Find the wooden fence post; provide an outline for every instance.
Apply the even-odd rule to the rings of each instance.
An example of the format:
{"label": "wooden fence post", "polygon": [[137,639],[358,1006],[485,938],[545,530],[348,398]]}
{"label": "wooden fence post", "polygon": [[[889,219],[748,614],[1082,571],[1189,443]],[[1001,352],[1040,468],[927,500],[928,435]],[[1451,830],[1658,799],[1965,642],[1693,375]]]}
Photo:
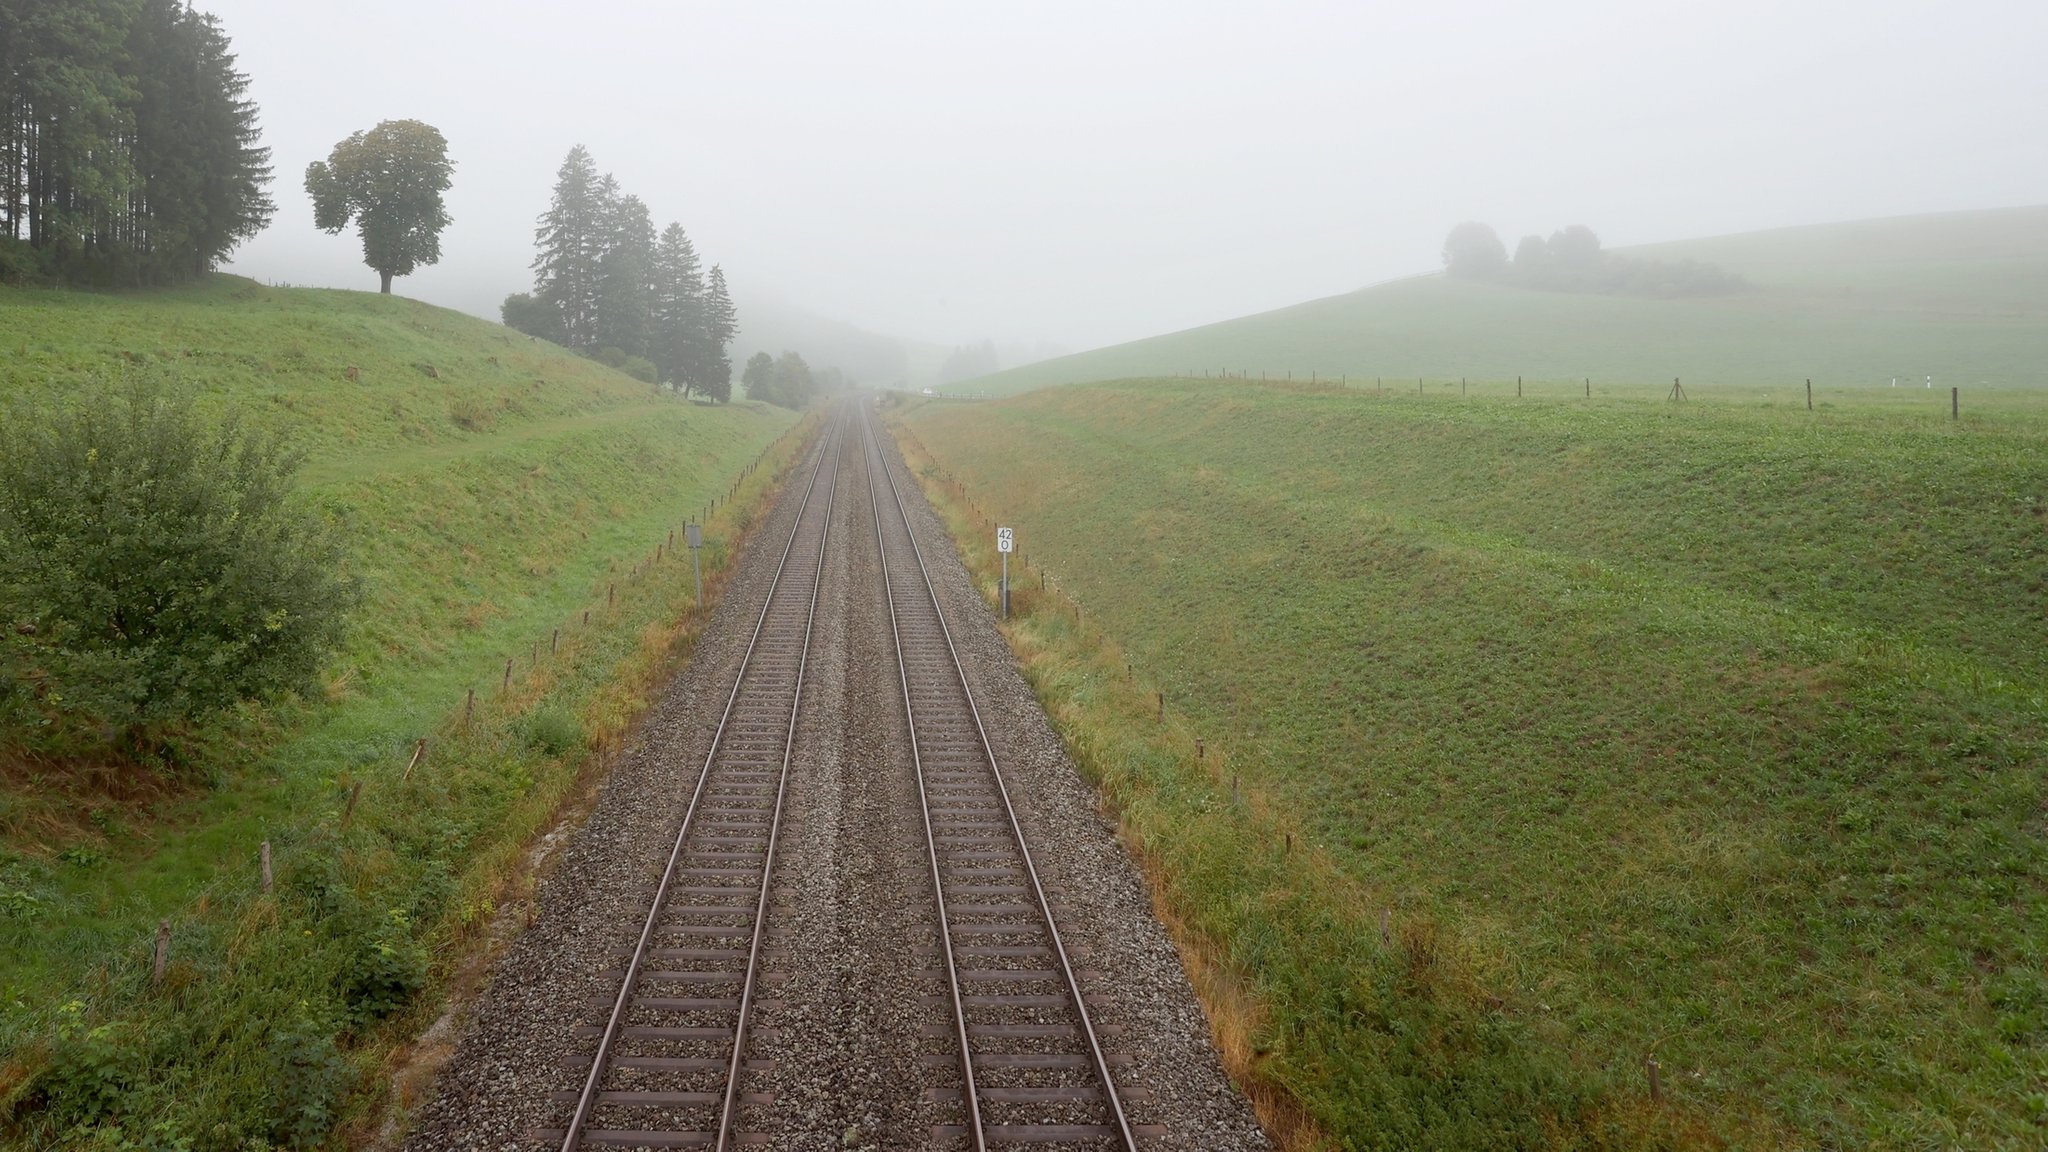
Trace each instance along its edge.
{"label": "wooden fence post", "polygon": [[171,923],[168,918],[160,919],[155,941],[151,980],[152,988],[159,986],[165,974],[171,937]]}
{"label": "wooden fence post", "polygon": [[267,839],[260,843],[260,864],[262,891],[267,894],[272,891],[274,879],[273,875],[272,854],[271,844]]}

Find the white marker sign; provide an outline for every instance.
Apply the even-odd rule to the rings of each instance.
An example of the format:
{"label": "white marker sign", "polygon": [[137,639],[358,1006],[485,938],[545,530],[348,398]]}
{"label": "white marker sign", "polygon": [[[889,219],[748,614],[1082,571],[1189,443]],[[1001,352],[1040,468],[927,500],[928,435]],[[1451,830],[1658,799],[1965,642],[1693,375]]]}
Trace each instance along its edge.
{"label": "white marker sign", "polygon": [[997,545],[999,553],[1008,554],[1014,550],[1014,541],[1012,529],[1004,526],[997,529]]}

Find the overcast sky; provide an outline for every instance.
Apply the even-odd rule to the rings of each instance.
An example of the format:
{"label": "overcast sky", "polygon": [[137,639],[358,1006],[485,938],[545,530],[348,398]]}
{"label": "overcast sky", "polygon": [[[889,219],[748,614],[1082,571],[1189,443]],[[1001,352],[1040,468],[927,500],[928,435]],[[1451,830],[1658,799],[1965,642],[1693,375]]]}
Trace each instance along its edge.
{"label": "overcast sky", "polygon": [[1287,304],[1434,267],[1442,233],[1463,218],[1489,220],[1506,238],[1583,222],[1617,245],[1836,219],[2048,202],[2048,5],[2039,1],[1555,0],[1551,3],[1401,2],[772,3],[659,0],[196,0],[221,18],[252,80],[278,173],[276,221],[238,254],[233,270],[272,281],[375,288],[354,236],[315,231],[301,173],[343,136],[387,118],[422,118],[444,131],[457,166],[442,264],[397,282],[402,293],[492,316],[504,294],[530,287],[531,232],[563,154],[576,142],[727,270],[741,305],[764,293],[892,335],[950,344],[983,337],[1085,348]]}

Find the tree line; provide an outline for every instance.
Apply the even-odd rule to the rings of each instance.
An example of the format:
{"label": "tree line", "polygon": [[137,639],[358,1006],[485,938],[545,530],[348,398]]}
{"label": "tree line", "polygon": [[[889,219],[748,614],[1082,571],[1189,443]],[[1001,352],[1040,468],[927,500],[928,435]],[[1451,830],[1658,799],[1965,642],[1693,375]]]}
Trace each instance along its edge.
{"label": "tree line", "polygon": [[138,286],[191,279],[209,271],[271,219],[269,150],[261,146],[257,110],[219,21],[176,0],[0,0],[0,278]]}
{"label": "tree line", "polygon": [[787,350],[779,357],[772,357],[765,350],[752,356],[744,367],[741,378],[749,398],[791,409],[802,409],[820,397],[848,390],[855,386],[855,381],[836,366],[813,370],[799,353]]}
{"label": "tree line", "polygon": [[1542,290],[1667,298],[1729,293],[1747,288],[1747,281],[1717,265],[1695,260],[1667,261],[1626,256],[1604,250],[1597,235],[1585,225],[1571,225],[1545,238],[1534,234],[1522,238],[1511,260],[1504,244],[1491,226],[1478,222],[1464,222],[1450,230],[1441,253],[1448,275]]}
{"label": "tree line", "polygon": [[714,264],[706,274],[692,242],[679,224],[671,223],[657,234],[648,207],[639,197],[624,192],[611,174],[600,175],[587,148],[574,146],[560,168],[548,210],[540,216],[536,233],[535,284],[532,292],[509,295],[500,310],[507,326],[557,343],[644,379],[723,402],[730,398],[731,368],[726,351],[737,331],[736,315],[721,268]]}

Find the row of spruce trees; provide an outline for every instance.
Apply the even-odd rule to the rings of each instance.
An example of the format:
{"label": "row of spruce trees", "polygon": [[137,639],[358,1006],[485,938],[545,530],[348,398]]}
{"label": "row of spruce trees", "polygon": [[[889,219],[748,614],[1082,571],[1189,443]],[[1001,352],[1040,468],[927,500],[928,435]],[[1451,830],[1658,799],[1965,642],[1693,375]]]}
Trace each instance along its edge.
{"label": "row of spruce trees", "polygon": [[176,282],[203,275],[271,218],[269,150],[260,145],[256,106],[247,97],[248,83],[215,19],[178,0],[0,0],[0,279],[61,281],[118,286]]}
{"label": "row of spruce trees", "polygon": [[731,370],[727,349],[737,331],[736,314],[719,265],[704,272],[692,242],[679,224],[671,223],[657,234],[645,202],[624,192],[611,174],[599,175],[589,151],[580,144],[572,149],[559,170],[551,201],[536,230],[535,290],[508,296],[501,309],[507,326],[558,343],[644,379],[723,402],[730,398]]}

